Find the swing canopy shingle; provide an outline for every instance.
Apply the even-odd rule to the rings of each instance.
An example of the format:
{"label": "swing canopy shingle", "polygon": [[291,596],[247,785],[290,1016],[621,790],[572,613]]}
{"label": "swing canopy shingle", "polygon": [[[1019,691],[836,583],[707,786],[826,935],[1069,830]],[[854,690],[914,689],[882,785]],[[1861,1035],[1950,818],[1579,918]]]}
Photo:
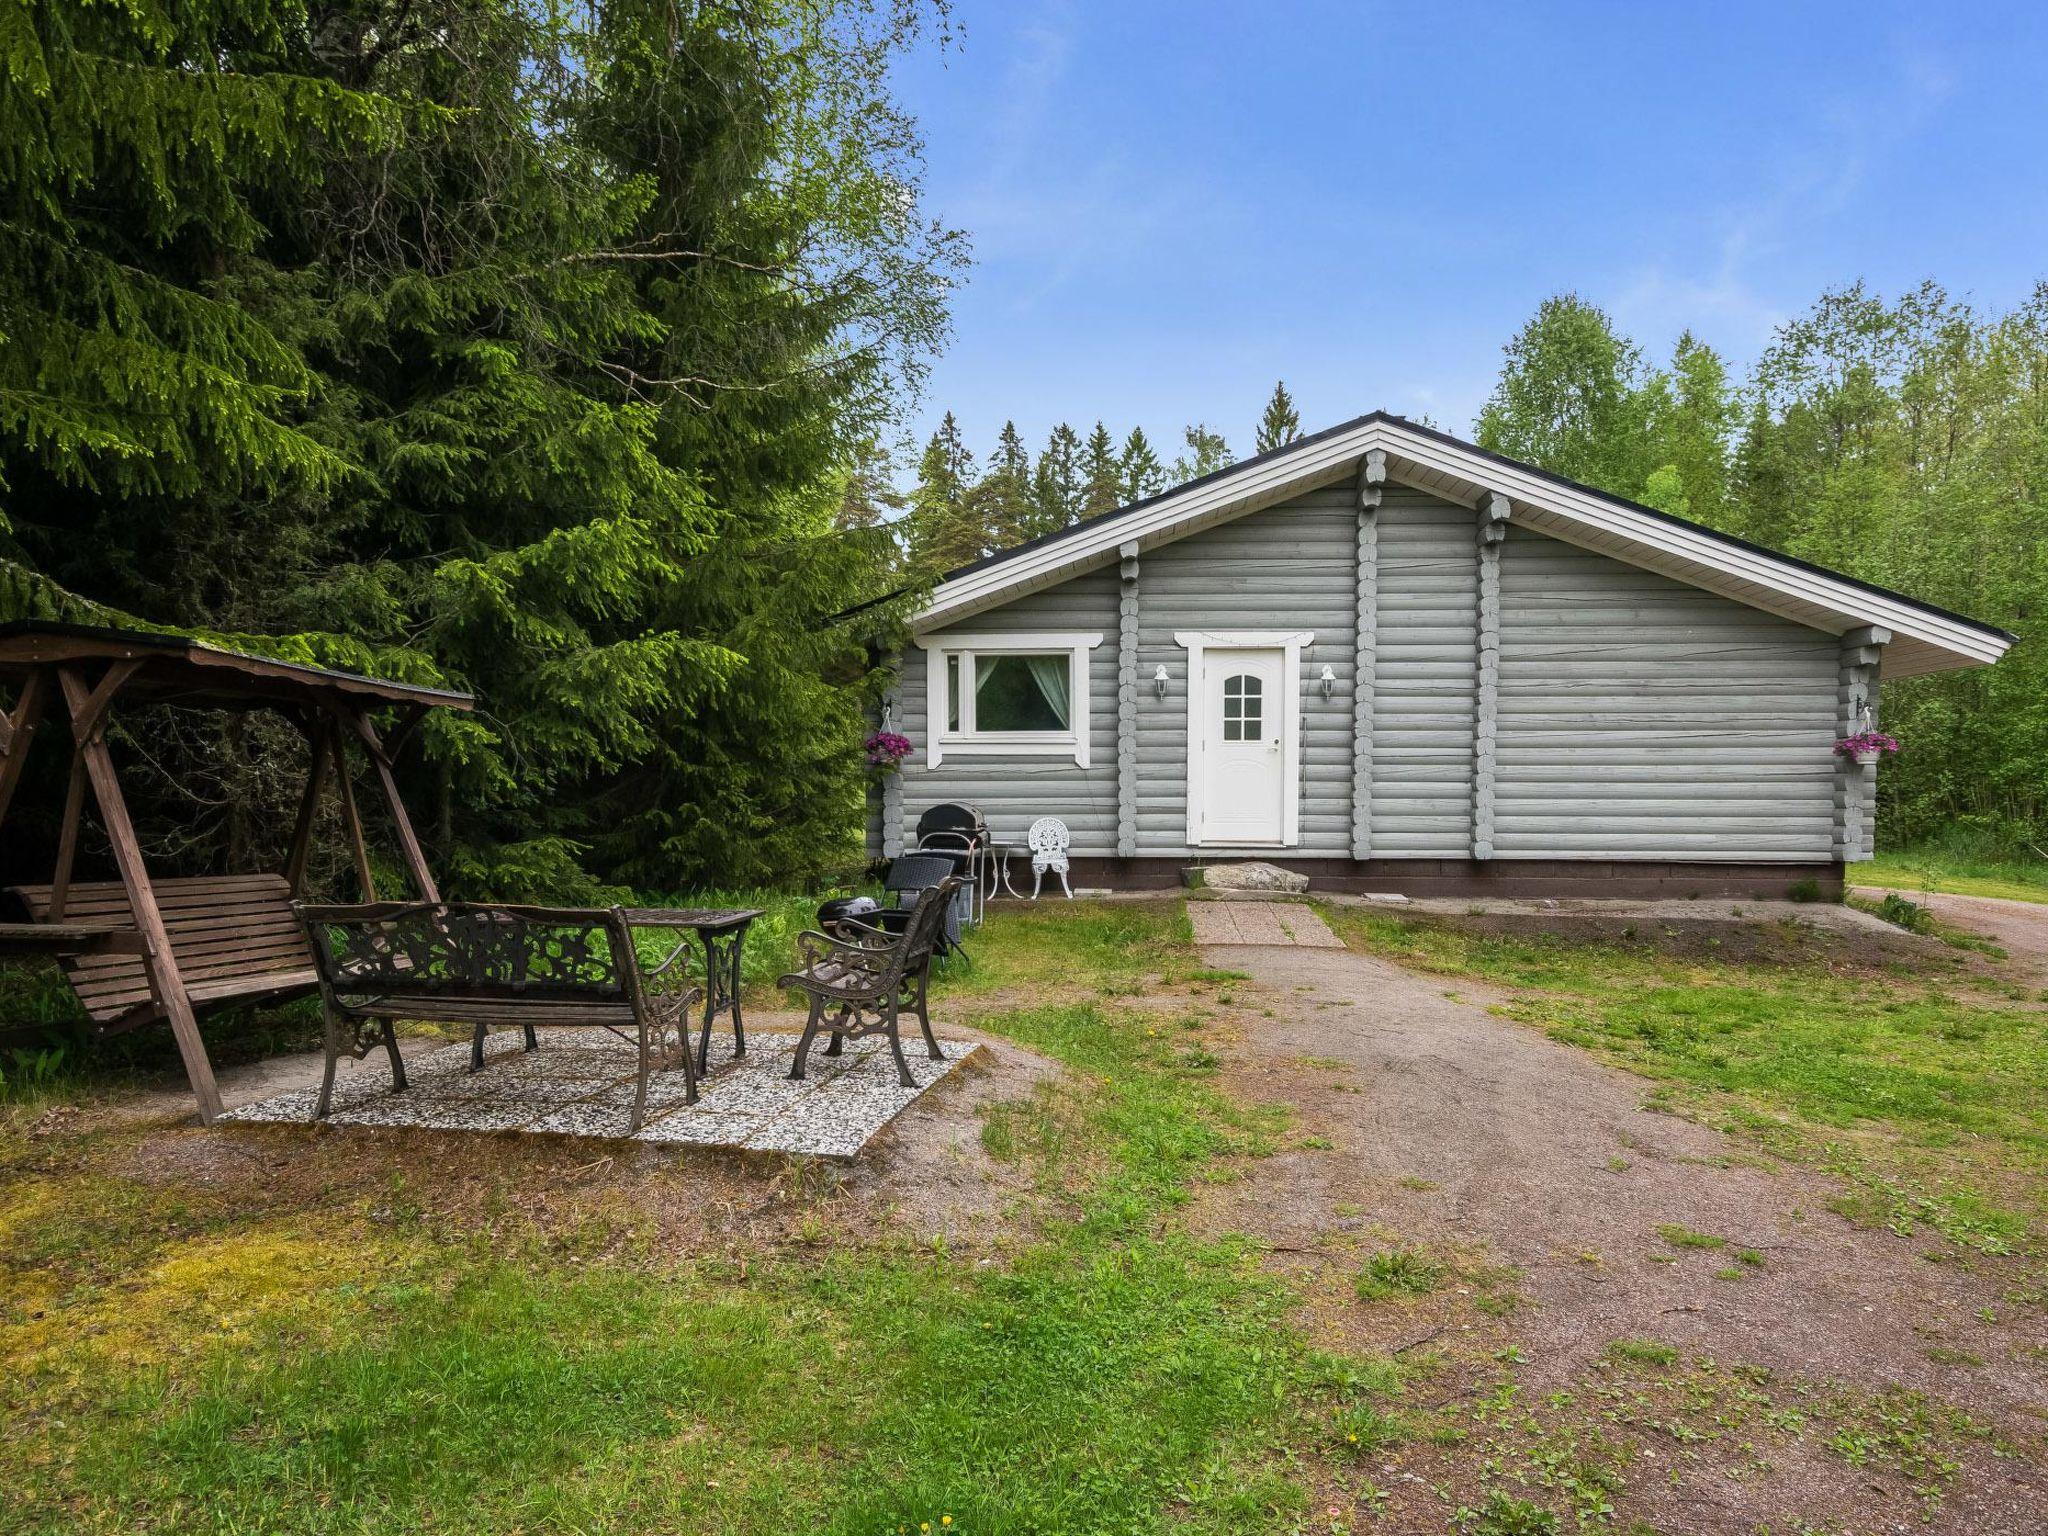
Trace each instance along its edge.
{"label": "swing canopy shingle", "polygon": [[232,709],[328,699],[367,703],[411,704],[468,711],[474,708],[474,696],[460,691],[372,678],[351,672],[251,655],[176,634],[24,619],[0,624],[0,679],[19,680],[31,671],[61,663],[143,662],[122,687],[124,698]]}

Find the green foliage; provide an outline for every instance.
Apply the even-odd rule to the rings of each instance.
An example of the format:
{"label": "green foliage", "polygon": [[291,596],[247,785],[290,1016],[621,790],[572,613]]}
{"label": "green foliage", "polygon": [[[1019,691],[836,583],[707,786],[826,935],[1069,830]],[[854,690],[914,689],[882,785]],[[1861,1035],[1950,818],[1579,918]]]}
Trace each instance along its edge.
{"label": "green foliage", "polygon": [[1104,424],[1098,420],[1083,447],[1081,463],[1082,493],[1081,516],[1086,517],[1098,516],[1113,510],[1123,502],[1123,465],[1113,438]]}
{"label": "green foliage", "polygon": [[1895,892],[1887,892],[1872,908],[1877,916],[1911,932],[1929,934],[1934,932],[1933,918],[1927,908],[1906,898]]}
{"label": "green foliage", "polygon": [[1255,431],[1255,452],[1262,454],[1296,440],[1302,435],[1299,414],[1283,382],[1277,382]]}
{"label": "green foliage", "polygon": [[[941,334],[959,238],[922,221],[918,136],[888,95],[887,67],[920,25],[914,5],[551,8],[488,0],[308,10],[290,0],[203,0],[171,7],[28,5],[0,37],[0,333],[0,617],[86,610],[196,631],[299,634],[270,646],[400,676],[442,676],[480,694],[476,716],[430,720],[410,786],[439,860],[470,890],[793,879],[848,857],[859,804],[867,641],[885,637],[888,610],[835,626],[833,616],[900,583],[872,449]],[[222,799],[278,822],[289,810],[260,800],[261,760]],[[196,761],[221,758],[218,739],[188,744]]]}
{"label": "green foliage", "polygon": [[1554,1536],[1561,1528],[1559,1516],[1531,1500],[1494,1489],[1479,1506],[1462,1506],[1453,1517],[1455,1528],[1466,1536]]}
{"label": "green foliage", "polygon": [[1030,536],[1039,536],[1068,526],[1079,517],[1082,501],[1082,484],[1080,476],[1080,441],[1071,426],[1061,423],[1053,428],[1034,468],[1033,477],[1034,520],[1028,531]]}
{"label": "green foliage", "polygon": [[982,508],[975,502],[975,461],[954,414],[949,410],[927,443],[919,462],[917,485],[911,499],[911,533],[915,562],[937,576],[983,557],[991,548],[989,528],[977,518]]}
{"label": "green foliage", "polygon": [[1425,1294],[1437,1288],[1442,1275],[1442,1266],[1421,1249],[1409,1247],[1383,1249],[1371,1255],[1354,1283],[1360,1300],[1371,1302],[1402,1294],[1415,1295]]}
{"label": "green foliage", "polygon": [[1141,427],[1133,427],[1125,441],[1121,453],[1122,501],[1132,502],[1156,495],[1165,488],[1165,469]]}
{"label": "green foliage", "polygon": [[1995,846],[1980,834],[1953,834],[1939,840],[1888,852],[1854,871],[1859,884],[1871,885],[1896,883],[1921,892],[1984,896],[2048,904],[2048,859],[1999,857]]}
{"label": "green foliage", "polygon": [[1581,482],[1633,497],[1657,466],[1648,446],[1649,378],[1640,349],[1618,333],[1607,314],[1570,293],[1545,300],[1536,315],[1506,347],[1501,377],[1475,425],[1479,445]]}
{"label": "green foliage", "polygon": [[1661,1366],[1673,1365],[1679,1360],[1680,1352],[1676,1347],[1661,1341],[1638,1338],[1622,1338],[1612,1341],[1603,1352],[1604,1358],[1615,1362]]}
{"label": "green foliage", "polygon": [[1199,422],[1184,428],[1185,452],[1176,458],[1169,472],[1169,481],[1177,484],[1219,471],[1229,466],[1234,459],[1223,436]]}
{"label": "green foliage", "polygon": [[1689,1250],[1718,1250],[1726,1247],[1726,1239],[1720,1236],[1702,1233],[1680,1224],[1662,1224],[1657,1229],[1659,1236],[1672,1247]]}

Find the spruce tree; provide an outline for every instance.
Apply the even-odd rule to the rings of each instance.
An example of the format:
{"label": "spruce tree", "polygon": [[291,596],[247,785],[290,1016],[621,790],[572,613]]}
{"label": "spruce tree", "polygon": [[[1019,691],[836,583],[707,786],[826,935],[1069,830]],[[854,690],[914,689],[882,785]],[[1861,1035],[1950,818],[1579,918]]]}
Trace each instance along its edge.
{"label": "spruce tree", "polygon": [[1262,454],[1296,440],[1301,436],[1299,415],[1283,382],[1277,382],[1256,429],[1255,452]]}
{"label": "spruce tree", "polygon": [[1030,457],[1012,420],[1006,421],[977,491],[978,517],[989,550],[1009,548],[1032,537],[1036,521]]}
{"label": "spruce tree", "polygon": [[1098,420],[1084,446],[1081,468],[1082,482],[1081,516],[1087,517],[1109,512],[1122,504],[1123,478],[1121,461],[1114,440],[1104,424]]}
{"label": "spruce tree", "polygon": [[1133,502],[1158,494],[1165,486],[1165,469],[1141,427],[1134,427],[1126,439],[1122,449],[1120,466],[1123,501]]}
{"label": "spruce tree", "polygon": [[908,500],[892,483],[889,459],[876,443],[857,444],[851,452],[834,521],[837,528],[847,532],[870,530],[884,525],[908,506]]}
{"label": "spruce tree", "polygon": [[1033,534],[1042,534],[1056,531],[1070,525],[1080,514],[1082,498],[1079,438],[1068,424],[1062,423],[1053,428],[1033,471],[1032,492],[1034,507]]}
{"label": "spruce tree", "polygon": [[[893,585],[888,528],[838,529],[854,445],[875,440],[939,334],[959,241],[920,214],[917,132],[886,93],[887,62],[915,25],[910,8],[531,7],[508,0],[398,8],[360,25],[283,0],[205,0],[153,11],[39,0],[0,35],[0,246],[0,469],[11,530],[0,534],[0,618],[73,606],[185,629],[288,631],[250,645],[398,676],[443,677],[480,693],[476,715],[430,718],[406,770],[448,890],[567,900],[620,880],[654,889],[792,878],[849,852],[859,799],[864,627],[829,618]],[[202,825],[181,841],[195,864],[220,846]]]}
{"label": "spruce tree", "polygon": [[917,563],[926,573],[936,576],[979,559],[988,552],[986,534],[970,498],[975,486],[975,464],[954,414],[949,409],[927,443],[920,460],[918,480],[911,497],[911,516],[914,524],[913,545]]}

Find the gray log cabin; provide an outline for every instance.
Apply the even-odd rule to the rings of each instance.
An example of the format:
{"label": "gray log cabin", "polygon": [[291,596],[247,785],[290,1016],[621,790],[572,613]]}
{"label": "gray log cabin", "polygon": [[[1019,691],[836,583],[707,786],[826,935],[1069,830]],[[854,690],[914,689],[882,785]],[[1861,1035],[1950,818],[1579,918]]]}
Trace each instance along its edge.
{"label": "gray log cabin", "polygon": [[1803,878],[1839,887],[1844,863],[1871,856],[1876,771],[1835,755],[1836,740],[1875,723],[1880,681],[1995,662],[2012,643],[2008,633],[1558,478],[1386,413],[1374,413],[948,574],[913,620],[884,714],[916,749],[872,794],[870,852],[892,855],[913,844],[919,814],[942,800],[978,805],[1000,841],[1017,842],[1037,816],[1068,823],[1078,883],[1128,888],[1172,884],[1189,864],[1261,857],[1305,873],[1321,888],[1439,893],[1779,893]]}

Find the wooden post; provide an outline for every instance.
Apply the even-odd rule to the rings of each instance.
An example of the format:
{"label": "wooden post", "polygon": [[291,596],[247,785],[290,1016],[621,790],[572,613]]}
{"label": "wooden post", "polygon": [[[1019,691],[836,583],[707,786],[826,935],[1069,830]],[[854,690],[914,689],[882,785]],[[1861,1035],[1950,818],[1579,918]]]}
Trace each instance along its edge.
{"label": "wooden post", "polygon": [[78,832],[82,818],[83,798],[86,781],[86,767],[82,756],[74,749],[70,768],[56,863],[47,910],[47,922],[58,923],[63,921],[68,898],[68,891],[74,867]]}
{"label": "wooden post", "polygon": [[[882,828],[882,852],[884,857],[893,859],[903,853],[904,783],[905,766],[900,766],[894,771],[882,775],[883,819]],[[884,660],[890,679],[882,695],[883,717],[887,729],[901,730],[899,712],[902,706],[902,684],[904,661],[902,652],[890,652]],[[944,711],[944,699],[935,703],[929,698],[925,701],[927,725],[941,717],[933,711]]]}
{"label": "wooden post", "polygon": [[387,807],[393,821],[401,852],[420,899],[430,902],[440,901],[437,887],[400,795],[390,759],[366,711],[357,711],[352,714],[354,729],[362,742],[379,781]]}
{"label": "wooden post", "polygon": [[1119,643],[1117,705],[1117,813],[1116,854],[1122,859],[1136,856],[1139,754],[1137,735],[1139,622],[1140,618],[1139,547],[1135,540],[1120,545]]}
{"label": "wooden post", "polygon": [[29,747],[44,710],[48,686],[48,672],[39,668],[27,675],[11,713],[0,715],[0,824],[4,822],[14,792],[21,778]]}
{"label": "wooden post", "polygon": [[1371,858],[1371,817],[1377,653],[1378,559],[1377,528],[1386,477],[1385,452],[1372,449],[1360,464],[1356,486],[1355,654],[1353,689],[1352,807],[1351,856],[1362,862]]}
{"label": "wooden post", "polygon": [[90,690],[72,667],[59,669],[59,682],[77,731],[80,720],[89,728],[76,745],[91,783],[137,927],[145,945],[144,965],[159,1004],[171,1024],[204,1124],[211,1124],[223,1109],[220,1096],[190,1002],[104,738],[107,706],[111,703],[112,691]]}
{"label": "wooden post", "polygon": [[[1841,635],[1838,655],[1837,736],[1846,738],[1864,729],[1867,719],[1874,729],[1876,695],[1883,648],[1892,638],[1891,630],[1869,625]],[[1859,765],[1850,758],[1837,756],[1834,801],[1833,854],[1844,863],[1866,860],[1873,856],[1877,765]]]}
{"label": "wooden post", "polygon": [[305,733],[311,756],[308,778],[303,792],[283,874],[294,896],[301,894],[319,798],[328,767],[329,745],[328,732],[309,728]]}
{"label": "wooden post", "polygon": [[338,723],[329,726],[341,804],[363,900],[368,903],[377,900],[373,875],[362,824],[349,772],[343,740]]}
{"label": "wooden post", "polygon": [[1493,857],[1495,777],[1498,701],[1500,582],[1500,555],[1512,506],[1508,498],[1495,492],[1482,495],[1478,510],[1477,605],[1475,647],[1474,755],[1470,825],[1471,857],[1477,861]]}

